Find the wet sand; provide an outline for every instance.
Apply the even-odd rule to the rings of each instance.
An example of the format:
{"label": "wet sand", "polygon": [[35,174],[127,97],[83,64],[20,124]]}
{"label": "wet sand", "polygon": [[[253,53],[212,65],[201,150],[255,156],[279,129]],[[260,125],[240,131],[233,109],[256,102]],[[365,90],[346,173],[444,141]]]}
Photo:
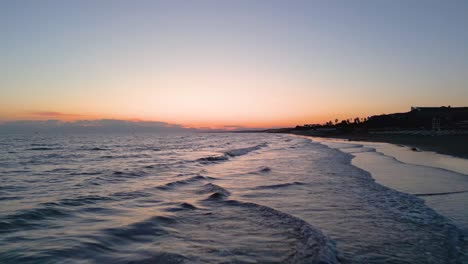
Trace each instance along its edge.
{"label": "wet sand", "polygon": [[449,135],[433,136],[411,135],[394,135],[372,134],[362,134],[340,133],[327,132],[307,131],[292,131],[288,133],[299,135],[318,137],[344,139],[351,141],[382,142],[398,145],[403,145],[416,148],[415,150],[429,151],[468,159],[468,135]]}
{"label": "wet sand", "polygon": [[319,142],[331,148],[353,155],[352,164],[370,173],[378,183],[399,191],[417,196],[424,200],[427,205],[453,221],[468,234],[468,213],[465,206],[468,201],[468,159],[455,157],[447,155],[424,151],[414,151],[409,147],[382,142],[354,141],[339,139],[332,139],[321,137],[311,137],[313,141]]}

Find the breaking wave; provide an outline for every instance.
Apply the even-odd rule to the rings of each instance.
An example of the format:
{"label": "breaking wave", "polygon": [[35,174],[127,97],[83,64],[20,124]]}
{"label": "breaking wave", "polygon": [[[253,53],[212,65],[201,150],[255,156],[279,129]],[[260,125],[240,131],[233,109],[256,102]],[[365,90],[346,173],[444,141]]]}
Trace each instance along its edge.
{"label": "breaking wave", "polygon": [[419,196],[431,196],[448,195],[453,194],[466,193],[468,192],[467,190],[463,190],[463,191],[444,192],[432,193],[422,193],[414,194],[412,195]]}
{"label": "breaking wave", "polygon": [[44,147],[32,147],[34,148],[30,148],[26,150],[37,151],[43,151],[52,150],[56,150],[60,148]]}
{"label": "breaking wave", "polygon": [[210,183],[203,185],[202,188],[198,191],[196,192],[199,194],[206,194],[211,193],[209,197],[205,200],[221,200],[227,198],[231,194],[229,191],[218,185]]}
{"label": "breaking wave", "polygon": [[249,208],[256,210],[263,215],[267,217],[272,217],[280,219],[282,223],[291,226],[300,232],[301,236],[298,240],[296,244],[295,252],[286,258],[285,262],[290,263],[313,263],[318,264],[322,263],[333,264],[340,264],[338,251],[336,247],[335,242],[322,233],[322,232],[305,221],[301,219],[291,215],[266,206],[260,205],[255,203],[236,201],[238,200],[229,200],[224,202],[231,206],[237,206]]}
{"label": "breaking wave", "polygon": [[203,164],[216,163],[225,161],[229,160],[230,157],[236,157],[245,155],[253,151],[258,150],[268,145],[266,143],[262,143],[251,147],[242,148],[234,149],[226,151],[221,155],[217,155],[204,157],[195,160]]}
{"label": "breaking wave", "polygon": [[421,197],[456,194],[463,196],[467,189],[460,187],[457,192],[426,192],[413,195],[398,192],[375,183],[370,174],[351,165],[352,153],[376,151],[356,144],[350,145],[342,152],[299,138],[276,134],[199,134],[187,135],[83,135],[72,137],[0,138],[0,164],[3,168],[0,189],[0,263],[245,263],[406,263],[462,263],[457,253],[464,252],[460,243],[461,231],[426,205]]}
{"label": "breaking wave", "polygon": [[273,170],[270,167],[266,166],[262,166],[260,167],[256,170],[249,173],[256,174],[265,174],[270,172]]}
{"label": "breaking wave", "polygon": [[206,177],[201,175],[197,175],[183,180],[179,180],[166,183],[166,184],[159,186],[155,187],[158,189],[165,190],[171,189],[177,186],[181,185],[185,185],[196,181],[205,180],[208,178]]}
{"label": "breaking wave", "polygon": [[240,156],[245,155],[253,151],[255,151],[267,146],[267,143],[263,143],[251,147],[241,148],[229,150],[223,153],[226,155],[232,157]]}
{"label": "breaking wave", "polygon": [[212,156],[204,157],[196,160],[199,161],[201,163],[214,163],[223,161],[227,161],[229,159],[228,157],[224,155],[219,155],[221,156]]}
{"label": "breaking wave", "polygon": [[259,186],[254,189],[274,189],[287,187],[292,186],[303,185],[306,183],[300,182],[292,182],[290,183],[286,183],[273,185],[269,185]]}

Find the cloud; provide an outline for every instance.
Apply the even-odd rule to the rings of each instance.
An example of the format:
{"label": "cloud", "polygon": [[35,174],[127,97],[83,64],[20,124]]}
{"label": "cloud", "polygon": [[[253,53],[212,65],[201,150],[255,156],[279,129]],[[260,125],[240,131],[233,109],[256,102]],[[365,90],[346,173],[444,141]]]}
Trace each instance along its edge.
{"label": "cloud", "polygon": [[189,129],[177,124],[172,124],[164,122],[154,121],[133,121],[113,119],[86,120],[68,121],[63,121],[53,119],[41,121],[31,120],[12,121],[0,123],[0,132],[8,133],[31,132],[101,132],[181,132],[198,131],[195,129]]}
{"label": "cloud", "polygon": [[222,127],[227,128],[246,128],[244,126],[238,125],[225,125]]}
{"label": "cloud", "polygon": [[248,131],[263,130],[267,128],[255,127],[255,128],[243,126],[241,125],[224,125],[222,130],[231,131]]}
{"label": "cloud", "polygon": [[35,116],[50,117],[57,117],[74,116],[80,116],[76,114],[62,113],[63,112],[48,111],[33,111],[28,113]]}
{"label": "cloud", "polygon": [[247,127],[239,125],[224,125],[222,129],[223,130],[233,131],[244,130],[248,129]]}

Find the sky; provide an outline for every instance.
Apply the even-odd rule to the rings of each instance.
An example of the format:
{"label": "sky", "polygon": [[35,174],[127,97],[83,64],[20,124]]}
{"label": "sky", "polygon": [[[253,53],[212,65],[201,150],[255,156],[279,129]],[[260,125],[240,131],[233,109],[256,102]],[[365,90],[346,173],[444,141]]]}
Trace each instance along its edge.
{"label": "sky", "polygon": [[468,106],[468,1],[333,0],[319,1],[203,1],[107,1],[48,1],[6,0],[0,3],[0,123],[22,120],[58,120],[75,123],[80,120],[100,120],[104,119],[157,122],[185,127],[210,127],[214,128],[245,127],[278,127],[387,113],[409,111],[411,106]]}

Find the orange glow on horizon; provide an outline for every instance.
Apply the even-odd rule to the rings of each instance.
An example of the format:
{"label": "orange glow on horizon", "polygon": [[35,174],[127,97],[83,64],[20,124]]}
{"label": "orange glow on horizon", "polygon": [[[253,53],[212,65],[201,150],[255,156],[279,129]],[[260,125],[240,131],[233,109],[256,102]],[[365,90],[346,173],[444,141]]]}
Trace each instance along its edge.
{"label": "orange glow on horizon", "polygon": [[72,122],[80,120],[91,120],[110,119],[134,122],[163,122],[175,125],[179,125],[185,128],[206,129],[221,129],[225,130],[246,129],[267,128],[290,127],[306,124],[317,123],[321,124],[329,121],[340,120],[357,117],[367,117],[369,114],[345,115],[334,115],[330,114],[322,115],[307,115],[291,117],[276,118],[265,118],[261,120],[259,118],[253,119],[246,118],[242,119],[222,119],[206,120],[202,118],[195,120],[188,118],[182,118],[174,120],[168,119],[151,118],[149,117],[143,118],[131,116],[106,115],[66,113],[51,111],[29,111],[25,112],[0,116],[0,121],[4,122],[15,121],[23,121],[28,120],[35,121],[58,120],[64,122]]}

